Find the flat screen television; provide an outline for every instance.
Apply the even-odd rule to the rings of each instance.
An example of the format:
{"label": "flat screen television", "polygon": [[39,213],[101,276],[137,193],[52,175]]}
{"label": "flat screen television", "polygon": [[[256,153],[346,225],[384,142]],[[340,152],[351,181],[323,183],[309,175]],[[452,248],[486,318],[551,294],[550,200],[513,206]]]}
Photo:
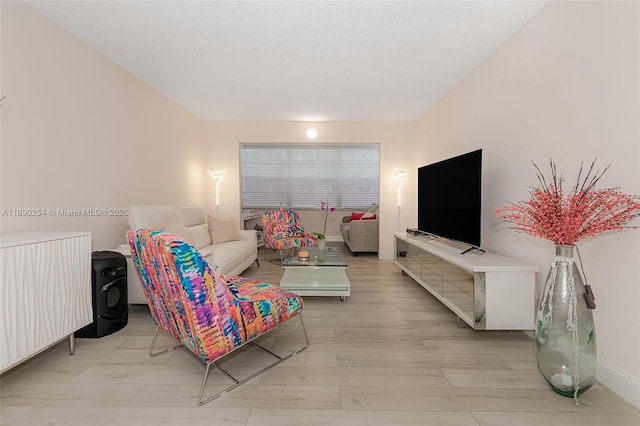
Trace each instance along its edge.
{"label": "flat screen television", "polygon": [[474,151],[418,168],[418,230],[425,233],[468,244],[479,249],[481,241],[481,190],[482,168],[482,149]]}

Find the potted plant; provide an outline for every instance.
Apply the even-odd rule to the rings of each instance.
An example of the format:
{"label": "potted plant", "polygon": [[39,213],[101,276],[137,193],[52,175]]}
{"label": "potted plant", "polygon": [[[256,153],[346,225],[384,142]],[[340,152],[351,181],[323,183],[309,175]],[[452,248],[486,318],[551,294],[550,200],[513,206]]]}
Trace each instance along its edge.
{"label": "potted plant", "polygon": [[551,241],[556,245],[555,253],[538,306],[536,321],[536,353],[539,370],[555,392],[574,399],[578,404],[578,396],[595,383],[596,353],[595,327],[591,310],[595,308],[595,298],[589,285],[585,285],[576,264],[574,247],[580,257],[576,242],[608,231],[629,228],[628,223],[640,215],[639,196],[623,194],[618,188],[596,189],[596,185],[608,167],[601,171],[594,171],[595,160],[584,177],[582,164],[575,184],[566,195],[563,189],[564,178],[558,176],[556,164],[550,160],[551,176],[549,182],[535,164],[539,185],[530,190],[531,196],[530,200],[511,203],[496,210],[495,216],[512,224],[512,229]]}
{"label": "potted plant", "polygon": [[327,201],[321,200],[321,209],[324,213],[324,220],[323,229],[322,233],[313,232],[313,234],[317,236],[318,242],[318,249],[323,251],[326,247],[326,234],[325,236],[326,231],[327,219],[328,215],[337,209],[334,207],[329,207],[328,196]]}

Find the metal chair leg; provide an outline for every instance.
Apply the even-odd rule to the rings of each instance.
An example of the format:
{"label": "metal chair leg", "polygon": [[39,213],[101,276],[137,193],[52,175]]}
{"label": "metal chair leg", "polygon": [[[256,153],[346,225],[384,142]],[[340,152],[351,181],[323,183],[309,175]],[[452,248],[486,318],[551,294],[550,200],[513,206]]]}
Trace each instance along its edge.
{"label": "metal chair leg", "polygon": [[160,328],[157,325],[154,335],[149,351],[149,355],[152,356],[156,356],[163,353],[172,351],[183,347],[183,345],[177,345],[173,347],[159,351],[154,353],[153,351]]}
{"label": "metal chair leg", "polygon": [[[273,363],[244,379],[239,381],[219,366],[212,361],[206,364],[206,367],[200,390],[198,396],[198,404],[203,405],[219,397],[274,367],[308,348],[310,343],[301,313],[299,316],[302,328],[305,338],[305,345],[302,347],[284,357],[282,357],[263,347],[251,341],[249,343],[260,348],[278,359]],[[235,383],[214,395],[203,399],[204,390],[211,366],[213,366],[221,371]]]}

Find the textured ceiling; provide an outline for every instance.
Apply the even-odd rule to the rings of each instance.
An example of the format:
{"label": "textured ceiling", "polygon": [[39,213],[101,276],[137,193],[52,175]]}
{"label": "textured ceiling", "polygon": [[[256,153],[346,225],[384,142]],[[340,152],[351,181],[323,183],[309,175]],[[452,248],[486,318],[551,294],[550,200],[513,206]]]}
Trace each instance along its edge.
{"label": "textured ceiling", "polygon": [[237,2],[199,1],[28,1],[31,5],[161,92],[204,120],[312,121],[414,121],[545,5],[545,1],[377,1]]}

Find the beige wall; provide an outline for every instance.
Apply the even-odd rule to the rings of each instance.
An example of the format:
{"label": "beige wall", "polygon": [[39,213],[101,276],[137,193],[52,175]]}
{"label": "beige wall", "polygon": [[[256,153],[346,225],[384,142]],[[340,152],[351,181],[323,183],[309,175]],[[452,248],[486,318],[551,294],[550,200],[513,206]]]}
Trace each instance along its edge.
{"label": "beige wall", "polygon": [[[623,191],[640,194],[640,65],[640,3],[551,3],[415,123],[315,123],[319,142],[379,143],[381,148],[381,258],[392,257],[392,232],[416,225],[416,167],[481,147],[484,151],[483,246],[540,266],[538,285],[541,289],[553,249],[551,243],[506,230],[504,224],[490,222],[491,211],[508,201],[522,200],[528,196],[526,187],[536,183],[532,160],[544,167],[552,156],[566,176],[574,176],[580,161],[590,162],[596,155],[602,165],[613,163],[601,184],[621,187]],[[50,209],[121,208],[136,203],[203,203],[214,214],[215,183],[204,175],[206,168],[229,170],[222,185],[220,214],[239,220],[238,142],[304,142],[308,124],[290,122],[204,123],[22,2],[0,2],[2,39],[1,94],[8,96],[0,110],[1,209],[33,208]],[[640,407],[640,261],[640,229],[593,238],[580,244],[588,277],[596,292],[599,356],[598,379]],[[91,230],[94,249],[109,249],[124,241],[125,217],[17,217],[3,216],[1,232],[31,229]],[[403,188],[403,205],[399,211],[391,172],[395,166],[409,171],[409,180]],[[319,227],[320,215],[303,212],[309,228]],[[329,236],[337,236],[338,213],[331,217]]]}
{"label": "beige wall", "polygon": [[[396,166],[409,170],[413,169],[413,159],[407,153],[412,151],[413,123],[337,122],[309,123],[291,122],[209,122],[205,128],[205,166],[212,170],[225,169],[229,172],[221,184],[221,197],[220,216],[232,216],[238,222],[241,210],[239,179],[239,143],[295,143],[307,141],[305,133],[310,126],[318,129],[318,136],[315,142],[322,143],[380,143],[380,180],[381,184],[380,205],[380,258],[391,259],[393,254],[393,232],[407,225],[400,220],[396,203],[395,186],[391,181],[392,171]],[[310,231],[322,231],[322,217],[319,212],[299,211],[305,228]],[[205,205],[208,211],[215,212],[215,182],[210,179],[205,188]],[[342,216],[341,212],[335,212],[329,217],[327,234],[329,239],[339,237],[338,225]],[[409,194],[409,190],[403,189],[404,194]]]}
{"label": "beige wall", "polygon": [[[1,110],[1,209],[37,208],[42,209],[125,208],[133,203],[200,203],[203,191],[203,122],[104,56],[40,14],[24,2],[1,2],[2,44],[1,85],[5,100]],[[126,217],[66,217],[49,215],[42,217],[2,217],[1,232],[38,229],[76,230],[91,231],[93,235],[93,249],[110,249],[125,241]]]}
{"label": "beige wall", "polygon": [[[490,214],[504,203],[528,198],[527,186],[537,185],[532,160],[547,171],[549,159],[553,158],[571,186],[581,162],[589,164],[596,156],[600,166],[612,165],[601,182],[602,186],[620,186],[624,192],[640,194],[640,41],[640,3],[574,2],[555,2],[550,4],[419,119],[416,131],[416,166],[481,147],[484,155],[483,210],[483,247],[539,265],[538,292],[542,287],[554,251],[552,243],[508,230],[504,223],[492,223]],[[598,379],[634,403],[640,405],[640,252],[640,230],[628,230],[585,240],[579,244],[588,278],[594,289],[598,306],[595,312],[599,358]]]}

